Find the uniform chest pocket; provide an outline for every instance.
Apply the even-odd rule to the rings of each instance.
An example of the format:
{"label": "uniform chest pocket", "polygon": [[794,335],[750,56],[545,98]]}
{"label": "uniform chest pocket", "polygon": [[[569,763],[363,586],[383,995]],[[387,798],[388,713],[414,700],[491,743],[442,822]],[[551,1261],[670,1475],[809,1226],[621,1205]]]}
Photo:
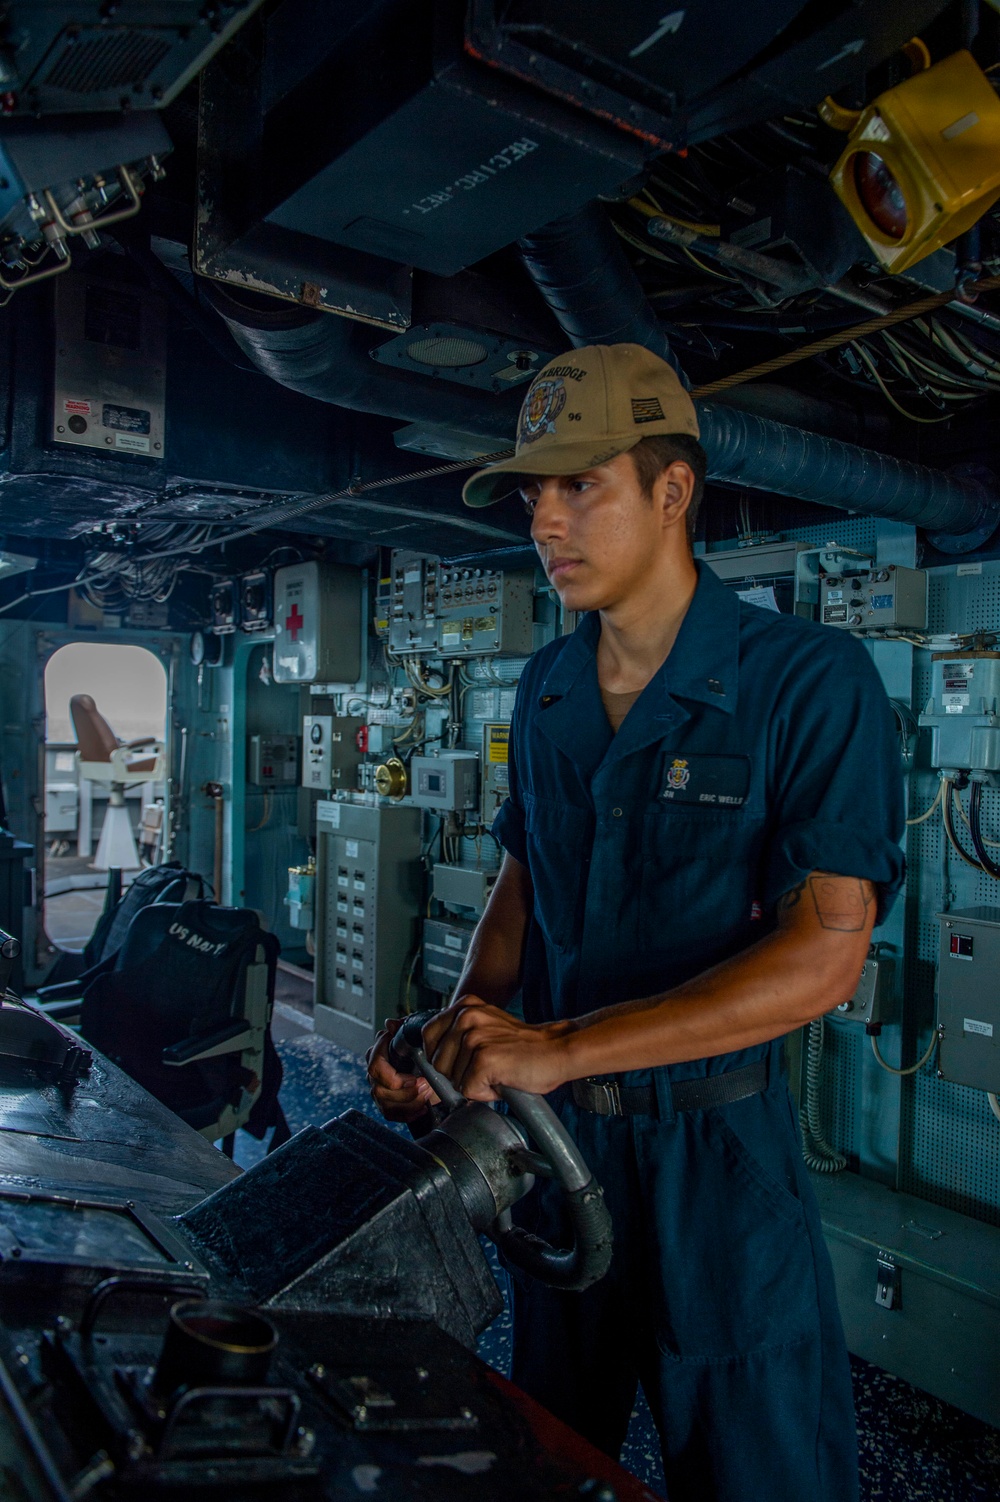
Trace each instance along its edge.
{"label": "uniform chest pocket", "polygon": [[640,903],[643,940],[654,948],[672,948],[685,942],[724,941],[725,933],[748,920],[758,885],[758,871],[764,839],[764,818],[750,807],[719,809],[684,803],[658,803],[646,811],[643,822]]}
{"label": "uniform chest pocket", "polygon": [[535,916],[547,941],[562,950],[573,943],[588,868],[593,834],[593,814],[584,809],[525,793],[525,825],[529,868],[535,892]]}

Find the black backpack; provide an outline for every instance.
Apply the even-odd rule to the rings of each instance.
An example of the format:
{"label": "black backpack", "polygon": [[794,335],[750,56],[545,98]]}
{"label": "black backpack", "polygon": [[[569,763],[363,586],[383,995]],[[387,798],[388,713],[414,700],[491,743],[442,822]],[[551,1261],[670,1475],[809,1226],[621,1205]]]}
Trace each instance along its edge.
{"label": "black backpack", "polygon": [[[261,947],[267,967],[267,999],[273,1000],[279,942],[262,928],[253,910],[221,907],[205,899],[180,903],[156,902],[137,912],[115,957],[96,969],[82,997],[80,1034],[197,1130],[214,1122],[224,1101],[236,1102],[247,1079],[238,1054],[226,1055],[177,1068],[162,1062],[163,1050],[183,1040],[215,1032],[231,1019],[233,1002],[243,984],[246,971]],[[265,1039],[262,1090],[246,1127],[261,1138],[272,1120],[282,1069],[268,1034]]]}
{"label": "black backpack", "polygon": [[133,919],[139,911],[152,904],[174,903],[204,898],[205,882],[201,876],[184,868],[180,863],[172,861],[143,870],[127,888],[116,896],[110,883],[105,906],[81,955],[62,955],[50,975],[48,983],[37,991],[38,999],[47,1002],[73,999],[80,996],[99,971],[112,963],[123,944]]}

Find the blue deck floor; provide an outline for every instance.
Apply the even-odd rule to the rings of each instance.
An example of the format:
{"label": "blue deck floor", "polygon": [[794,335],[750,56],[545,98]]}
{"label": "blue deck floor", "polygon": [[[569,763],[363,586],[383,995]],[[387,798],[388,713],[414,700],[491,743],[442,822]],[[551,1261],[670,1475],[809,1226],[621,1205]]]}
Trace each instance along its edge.
{"label": "blue deck floor", "polygon": [[[861,1456],[863,1502],[995,1502],[1000,1495],[1000,1433],[859,1359],[852,1359]],[[369,1097],[361,1060],[314,1034],[310,1016],[287,1003],[278,1002],[273,1033],[285,1070],[281,1101],[293,1132],[311,1123],[318,1124],[351,1108],[377,1115]],[[658,1447],[649,1412],[640,1395],[622,1458],[626,1466],[662,1495],[664,1487]],[[500,1371],[506,1371],[510,1348],[510,1321],[506,1310],[479,1339],[481,1357]],[[246,1168],[264,1153],[264,1146],[239,1133],[235,1160]]]}

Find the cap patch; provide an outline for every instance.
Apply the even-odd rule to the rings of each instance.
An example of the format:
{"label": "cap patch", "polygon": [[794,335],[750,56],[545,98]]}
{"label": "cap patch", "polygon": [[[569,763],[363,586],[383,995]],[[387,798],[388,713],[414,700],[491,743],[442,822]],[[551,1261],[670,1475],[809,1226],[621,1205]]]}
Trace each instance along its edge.
{"label": "cap patch", "polygon": [[536,382],[531,388],[521,410],[518,434],[518,445],[531,443],[542,437],[555,433],[555,421],[565,406],[567,394],[564,380],[546,378]]}
{"label": "cap patch", "polygon": [[631,404],[633,419],[636,424],[641,424],[664,419],[664,413],[660,401],[656,396],[646,398],[631,398]]}

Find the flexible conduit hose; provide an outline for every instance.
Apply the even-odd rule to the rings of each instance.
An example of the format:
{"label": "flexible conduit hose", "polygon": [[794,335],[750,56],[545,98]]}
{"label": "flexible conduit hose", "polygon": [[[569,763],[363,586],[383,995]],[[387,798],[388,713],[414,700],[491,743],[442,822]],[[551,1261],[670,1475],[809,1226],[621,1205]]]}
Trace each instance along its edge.
{"label": "flexible conduit hose", "polygon": [[806,1059],[805,1092],[804,1107],[800,1114],[803,1155],[807,1168],[818,1173],[832,1173],[841,1171],[847,1167],[847,1159],[826,1142],[820,1115],[819,1095],[825,1024],[826,1018],[821,1016],[808,1024]]}
{"label": "flexible conduit hose", "polygon": [[[702,444],[708,454],[708,477],[854,512],[894,519],[951,537],[968,534],[970,547],[1000,523],[1000,500],[976,480],[960,478],[833,438],[797,429],[724,404],[696,403]],[[963,551],[960,545],[948,550]]]}
{"label": "flexible conduit hose", "polygon": [[518,242],[526,269],[573,346],[626,342],[642,345],[669,362],[687,387],[689,383],[670,347],[667,335],[650,303],[601,204],[594,201],[578,211],[559,217]]}
{"label": "flexible conduit hose", "polygon": [[983,871],[995,879],[1000,879],[1000,867],[989,854],[982,832],[982,782],[973,781],[970,793],[969,826],[975,852]]}
{"label": "flexible conduit hose", "polygon": [[[889,518],[928,529],[940,550],[960,553],[983,542],[1000,523],[1000,497],[976,479],[951,475],[722,404],[700,402],[697,407],[709,478],[859,513]],[[484,455],[512,439],[522,393],[493,396],[373,361],[370,348],[381,336],[357,320],[285,304],[205,280],[203,292],[254,365],[277,382],[321,401],[409,422],[431,422],[481,439]],[[520,243],[525,266],[572,345],[635,341],[679,368],[669,341],[599,202],[536,231]]]}
{"label": "flexible conduit hose", "polygon": [[[709,478],[864,514],[886,517],[931,530],[941,551],[961,552],[978,545],[1000,524],[1000,498],[976,480],[956,477],[839,440],[803,430],[723,404],[696,403]],[[620,342],[640,343],[669,362],[688,385],[660,323],[600,203],[591,203],[578,212],[560,217],[518,242],[526,269],[573,346]]]}

